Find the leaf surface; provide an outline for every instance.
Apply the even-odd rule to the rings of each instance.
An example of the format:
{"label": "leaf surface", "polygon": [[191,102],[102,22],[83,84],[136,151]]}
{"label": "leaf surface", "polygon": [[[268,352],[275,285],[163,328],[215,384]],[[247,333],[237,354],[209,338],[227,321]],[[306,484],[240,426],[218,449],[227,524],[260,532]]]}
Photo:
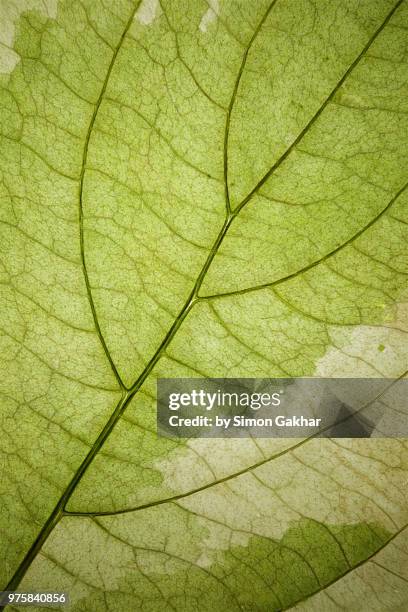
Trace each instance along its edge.
{"label": "leaf surface", "polygon": [[407,322],[408,8],[406,1],[376,0],[263,1],[223,0],[118,2],[108,6],[98,1],[7,2],[0,37],[2,297],[2,456],[1,565],[2,587],[70,591],[72,610],[280,610],[295,606],[298,610],[355,609],[363,596],[369,610],[402,610],[407,604],[406,578],[397,567],[405,558],[407,452],[405,440],[186,440],[180,443],[155,436],[155,394],[157,377],[405,376]]}

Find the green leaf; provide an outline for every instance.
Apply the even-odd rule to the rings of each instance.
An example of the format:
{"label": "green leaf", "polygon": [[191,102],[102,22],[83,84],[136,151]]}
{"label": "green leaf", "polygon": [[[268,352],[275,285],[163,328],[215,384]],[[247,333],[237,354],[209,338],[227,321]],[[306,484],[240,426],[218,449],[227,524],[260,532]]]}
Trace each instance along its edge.
{"label": "green leaf", "polygon": [[406,376],[407,359],[408,95],[408,2],[389,0],[256,0],[155,0],[103,2],[96,0],[4,0],[1,7],[0,46],[2,315],[1,356],[1,588],[70,592],[72,611],[245,610],[404,610],[407,606],[406,545],[408,460],[405,439],[166,440],[155,435],[157,377]]}

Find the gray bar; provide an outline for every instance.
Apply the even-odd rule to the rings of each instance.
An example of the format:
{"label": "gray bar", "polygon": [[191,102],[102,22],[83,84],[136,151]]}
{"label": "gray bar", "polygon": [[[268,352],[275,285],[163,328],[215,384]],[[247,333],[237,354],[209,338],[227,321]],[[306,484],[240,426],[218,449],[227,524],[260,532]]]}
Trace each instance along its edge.
{"label": "gray bar", "polygon": [[211,437],[216,438],[266,437],[291,438],[316,436],[337,438],[408,437],[408,379],[360,378],[339,378],[333,379],[309,378],[255,379],[180,378],[176,379],[157,379],[157,428],[159,436],[175,438]]}

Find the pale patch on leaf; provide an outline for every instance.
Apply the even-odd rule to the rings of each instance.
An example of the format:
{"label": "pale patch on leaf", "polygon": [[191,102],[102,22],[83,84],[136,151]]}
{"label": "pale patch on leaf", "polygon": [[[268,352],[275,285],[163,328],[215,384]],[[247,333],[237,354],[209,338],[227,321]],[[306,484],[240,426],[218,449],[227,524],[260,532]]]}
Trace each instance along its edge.
{"label": "pale patch on leaf", "polygon": [[0,74],[7,74],[11,73],[20,60],[20,56],[13,49],[15,30],[21,15],[27,11],[36,11],[47,17],[56,19],[58,0],[2,0],[0,4]]}
{"label": "pale patch on leaf", "polygon": [[135,18],[143,25],[151,25],[155,19],[160,8],[159,0],[143,0],[140,5],[136,13]]}
{"label": "pale patch on leaf", "polygon": [[202,17],[199,24],[199,30],[204,33],[206,33],[210,24],[216,21],[220,8],[220,4],[219,0],[208,0],[209,7]]}
{"label": "pale patch on leaf", "polygon": [[315,375],[323,377],[393,377],[396,371],[403,371],[407,361],[407,344],[408,330],[394,329],[390,326],[361,326],[355,328],[331,329],[330,334],[332,345],[325,354],[317,363]]}

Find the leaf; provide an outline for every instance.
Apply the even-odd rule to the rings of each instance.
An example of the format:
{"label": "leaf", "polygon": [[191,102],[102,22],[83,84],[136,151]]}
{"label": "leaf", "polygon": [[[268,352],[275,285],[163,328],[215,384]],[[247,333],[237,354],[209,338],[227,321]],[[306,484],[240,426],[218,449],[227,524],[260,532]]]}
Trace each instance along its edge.
{"label": "leaf", "polygon": [[3,499],[0,519],[2,588],[70,592],[70,610],[230,610],[331,609],[403,610],[408,601],[404,572],[407,461],[406,440],[187,440],[181,443],[155,436],[156,377],[404,376],[406,371],[407,297],[406,279],[408,123],[407,2],[386,0],[247,1],[239,0],[129,2],[4,0],[0,36],[1,180],[3,267],[1,466]]}

